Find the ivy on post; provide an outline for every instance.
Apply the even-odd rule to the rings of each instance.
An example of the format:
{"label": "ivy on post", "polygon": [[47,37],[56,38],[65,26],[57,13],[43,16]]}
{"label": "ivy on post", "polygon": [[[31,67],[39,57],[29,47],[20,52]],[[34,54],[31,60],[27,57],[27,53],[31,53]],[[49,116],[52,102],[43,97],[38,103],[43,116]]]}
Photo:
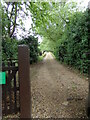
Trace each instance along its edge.
{"label": "ivy on post", "polygon": [[20,118],[31,118],[31,98],[30,83],[30,64],[29,55],[29,51],[28,46],[24,45],[20,45],[18,48],[18,52],[19,66],[19,73],[20,87],[20,116],[21,114]]}

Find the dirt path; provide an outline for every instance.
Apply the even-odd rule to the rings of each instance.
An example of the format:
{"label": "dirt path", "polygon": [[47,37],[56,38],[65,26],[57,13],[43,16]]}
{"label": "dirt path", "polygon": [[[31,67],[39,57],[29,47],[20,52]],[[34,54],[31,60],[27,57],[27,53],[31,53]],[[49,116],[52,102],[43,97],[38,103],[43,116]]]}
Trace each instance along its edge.
{"label": "dirt path", "polygon": [[70,70],[66,67],[62,65],[58,62],[52,57],[51,53],[48,53],[42,62],[39,63],[34,65],[31,65],[30,73],[31,77],[31,84],[32,102],[32,118],[71,118],[86,117],[85,108],[85,104],[87,96],[88,90],[88,81],[78,75]]}

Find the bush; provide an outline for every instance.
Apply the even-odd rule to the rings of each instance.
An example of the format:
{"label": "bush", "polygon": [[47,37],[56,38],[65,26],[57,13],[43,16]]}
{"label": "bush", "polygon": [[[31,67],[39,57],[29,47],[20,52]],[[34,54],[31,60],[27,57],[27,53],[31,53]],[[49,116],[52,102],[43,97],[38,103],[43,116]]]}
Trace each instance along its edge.
{"label": "bush", "polygon": [[40,52],[40,50],[38,48],[38,39],[33,36],[30,36],[28,37],[23,40],[19,41],[18,45],[19,43],[19,45],[22,44],[28,45],[30,50],[30,62],[32,65],[33,62],[37,62],[38,60],[38,56]]}
{"label": "bush", "polygon": [[90,18],[88,20],[89,15],[88,17],[88,11],[87,9],[84,13],[80,12],[78,12],[74,13],[70,19],[69,23],[66,26],[66,28],[63,36],[62,37],[61,41],[58,48],[56,50],[56,54],[55,54],[58,59],[63,62],[64,62],[69,65],[73,66],[83,72],[86,73],[88,72],[88,61],[89,63],[88,59],[85,54],[88,50],[88,22]]}
{"label": "bush", "polygon": [[16,39],[6,38],[2,40],[2,58],[4,61],[8,59],[13,59],[11,58],[16,59],[17,59],[18,49],[18,41]]}

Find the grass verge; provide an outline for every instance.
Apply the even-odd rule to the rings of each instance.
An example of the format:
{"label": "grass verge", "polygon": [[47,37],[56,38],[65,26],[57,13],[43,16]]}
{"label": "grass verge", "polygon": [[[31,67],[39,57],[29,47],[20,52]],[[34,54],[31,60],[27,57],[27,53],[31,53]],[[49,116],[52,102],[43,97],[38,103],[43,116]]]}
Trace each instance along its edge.
{"label": "grass verge", "polygon": [[38,60],[39,62],[43,60],[43,56],[38,56]]}

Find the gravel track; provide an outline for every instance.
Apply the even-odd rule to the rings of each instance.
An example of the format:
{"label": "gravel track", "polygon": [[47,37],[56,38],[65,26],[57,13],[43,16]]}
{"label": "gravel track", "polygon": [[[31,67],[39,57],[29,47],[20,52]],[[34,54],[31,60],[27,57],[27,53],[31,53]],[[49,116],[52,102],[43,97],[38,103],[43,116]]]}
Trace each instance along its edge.
{"label": "gravel track", "polygon": [[46,56],[43,61],[33,65],[31,65],[30,70],[31,84],[31,88],[32,106],[32,118],[84,118],[82,117],[86,118],[86,114],[85,109],[86,100],[88,92],[88,81],[81,77],[80,76],[80,75],[69,69],[55,60],[51,53],[47,53]]}

